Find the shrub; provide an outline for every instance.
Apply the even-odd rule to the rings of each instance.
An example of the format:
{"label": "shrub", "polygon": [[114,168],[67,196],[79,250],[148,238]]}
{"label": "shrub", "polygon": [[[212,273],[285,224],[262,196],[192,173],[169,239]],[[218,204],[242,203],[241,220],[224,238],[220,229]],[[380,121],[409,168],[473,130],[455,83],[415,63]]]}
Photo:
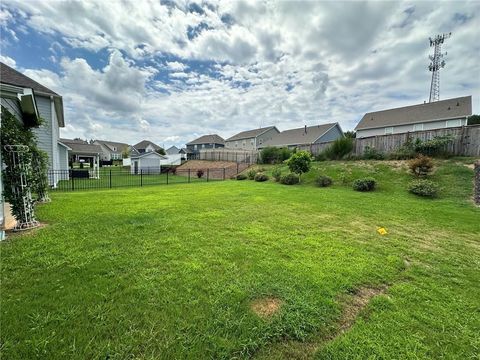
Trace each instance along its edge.
{"label": "shrub", "polygon": [[290,174],[285,175],[280,178],[280,182],[283,184],[287,185],[291,185],[298,184],[299,182],[299,176],[293,173],[288,173]]}
{"label": "shrub", "polygon": [[295,173],[299,175],[300,175],[309,171],[311,167],[312,158],[311,154],[305,151],[299,151],[291,156],[286,162],[291,172]]}
{"label": "shrub", "polygon": [[424,177],[426,176],[433,171],[433,166],[434,166],[433,162],[431,158],[423,155],[419,155],[417,158],[410,160],[408,164],[409,168],[415,176],[420,177]]}
{"label": "shrub", "polygon": [[435,198],[438,194],[438,185],[435,183],[431,181],[423,179],[419,179],[421,180],[416,180],[411,182],[408,187],[409,192],[419,196],[426,197]]}
{"label": "shrub", "polygon": [[196,174],[198,178],[201,178],[204,174],[204,170],[202,169],[198,169],[200,170],[197,170]]}
{"label": "shrub", "polygon": [[343,158],[350,153],[353,149],[354,144],[353,142],[353,138],[347,137],[343,137],[335,140],[332,145],[325,149],[322,156],[324,156],[328,159],[333,160],[339,160]]}
{"label": "shrub", "polygon": [[247,172],[247,176],[249,180],[253,180],[257,172],[255,171],[257,170],[251,169]]}
{"label": "shrub", "polygon": [[276,168],[272,171],[272,175],[275,181],[278,182],[279,182],[282,175],[281,169],[280,168]]}
{"label": "shrub", "polygon": [[453,136],[450,135],[438,136],[424,142],[417,138],[414,146],[416,152],[420,154],[432,156],[447,155],[446,146],[454,140]]}
{"label": "shrub", "polygon": [[247,178],[248,177],[244,174],[238,174],[236,177],[237,180],[246,180]]}
{"label": "shrub", "polygon": [[323,175],[316,178],[315,183],[316,181],[317,186],[322,187],[327,187],[333,184],[333,179],[328,176]]}
{"label": "shrub", "polygon": [[265,147],[267,148],[262,149],[260,153],[260,162],[264,164],[276,164],[281,163],[286,160],[291,156],[292,152],[292,151],[287,148]]}
{"label": "shrub", "polygon": [[375,147],[366,146],[364,151],[363,158],[369,160],[383,160],[385,157],[384,153],[381,152],[376,149],[375,148]]}
{"label": "shrub", "polygon": [[364,178],[360,179],[356,179],[353,183],[353,188],[355,191],[359,191],[363,192],[372,191],[375,189],[376,184],[376,180],[373,178]]}
{"label": "shrub", "polygon": [[261,173],[257,173],[254,178],[255,181],[258,182],[264,182],[268,180],[270,178],[265,174]]}

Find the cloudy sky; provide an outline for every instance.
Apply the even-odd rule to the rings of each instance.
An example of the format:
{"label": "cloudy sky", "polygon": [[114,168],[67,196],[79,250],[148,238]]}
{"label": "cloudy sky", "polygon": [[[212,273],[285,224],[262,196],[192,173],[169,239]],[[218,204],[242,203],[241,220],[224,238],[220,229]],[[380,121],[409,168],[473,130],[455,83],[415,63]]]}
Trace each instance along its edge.
{"label": "cloudy sky", "polygon": [[441,73],[441,99],[473,94],[474,112],[480,113],[480,1],[365,2],[231,1],[123,1],[109,0],[87,1],[2,1],[0,15],[1,37],[1,60],[64,96],[66,126],[62,131],[62,137],[98,138],[135,143],[145,138],[164,146],[181,145],[202,134],[217,133],[225,138],[239,131],[275,124],[280,130],[329,122],[339,122],[344,130],[352,129],[365,112],[418,103],[428,100],[431,75],[428,71],[429,36],[452,31],[452,36],[444,45],[448,63]]}

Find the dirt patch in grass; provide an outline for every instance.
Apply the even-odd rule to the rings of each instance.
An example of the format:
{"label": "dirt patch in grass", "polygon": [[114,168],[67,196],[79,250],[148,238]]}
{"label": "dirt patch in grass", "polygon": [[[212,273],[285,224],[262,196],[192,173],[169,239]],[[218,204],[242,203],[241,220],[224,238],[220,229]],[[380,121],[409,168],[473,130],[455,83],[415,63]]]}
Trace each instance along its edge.
{"label": "dirt patch in grass", "polygon": [[281,307],[283,302],[279,299],[274,297],[266,297],[264,298],[259,298],[252,301],[250,305],[251,310],[258,316],[264,319],[268,319],[279,311]]}

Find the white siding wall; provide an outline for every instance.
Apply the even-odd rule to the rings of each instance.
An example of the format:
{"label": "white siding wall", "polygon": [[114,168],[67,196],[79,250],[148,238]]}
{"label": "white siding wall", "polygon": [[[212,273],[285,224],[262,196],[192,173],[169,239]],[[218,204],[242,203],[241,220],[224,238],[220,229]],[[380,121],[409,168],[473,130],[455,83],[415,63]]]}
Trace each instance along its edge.
{"label": "white siding wall", "polygon": [[[385,135],[385,127],[380,128],[360,130],[357,130],[356,135],[357,138],[367,137],[381,135]],[[423,130],[430,130],[437,129],[446,128],[447,120],[440,120],[442,121],[427,122],[423,123]],[[393,134],[397,134],[401,133],[412,132],[414,131],[414,123],[409,125],[405,125],[393,126]],[[462,117],[462,125],[467,125],[467,119]]]}
{"label": "white siding wall", "polygon": [[64,146],[58,145],[59,163],[59,170],[68,170],[68,151]]}

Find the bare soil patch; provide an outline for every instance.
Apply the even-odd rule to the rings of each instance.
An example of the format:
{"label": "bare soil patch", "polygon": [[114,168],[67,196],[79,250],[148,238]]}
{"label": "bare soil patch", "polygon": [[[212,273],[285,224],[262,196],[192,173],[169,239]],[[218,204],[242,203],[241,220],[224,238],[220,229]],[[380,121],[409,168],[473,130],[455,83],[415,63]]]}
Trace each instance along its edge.
{"label": "bare soil patch", "polygon": [[253,312],[258,316],[264,319],[268,319],[279,311],[281,307],[283,302],[279,299],[274,297],[268,297],[256,299],[251,302],[250,306]]}

